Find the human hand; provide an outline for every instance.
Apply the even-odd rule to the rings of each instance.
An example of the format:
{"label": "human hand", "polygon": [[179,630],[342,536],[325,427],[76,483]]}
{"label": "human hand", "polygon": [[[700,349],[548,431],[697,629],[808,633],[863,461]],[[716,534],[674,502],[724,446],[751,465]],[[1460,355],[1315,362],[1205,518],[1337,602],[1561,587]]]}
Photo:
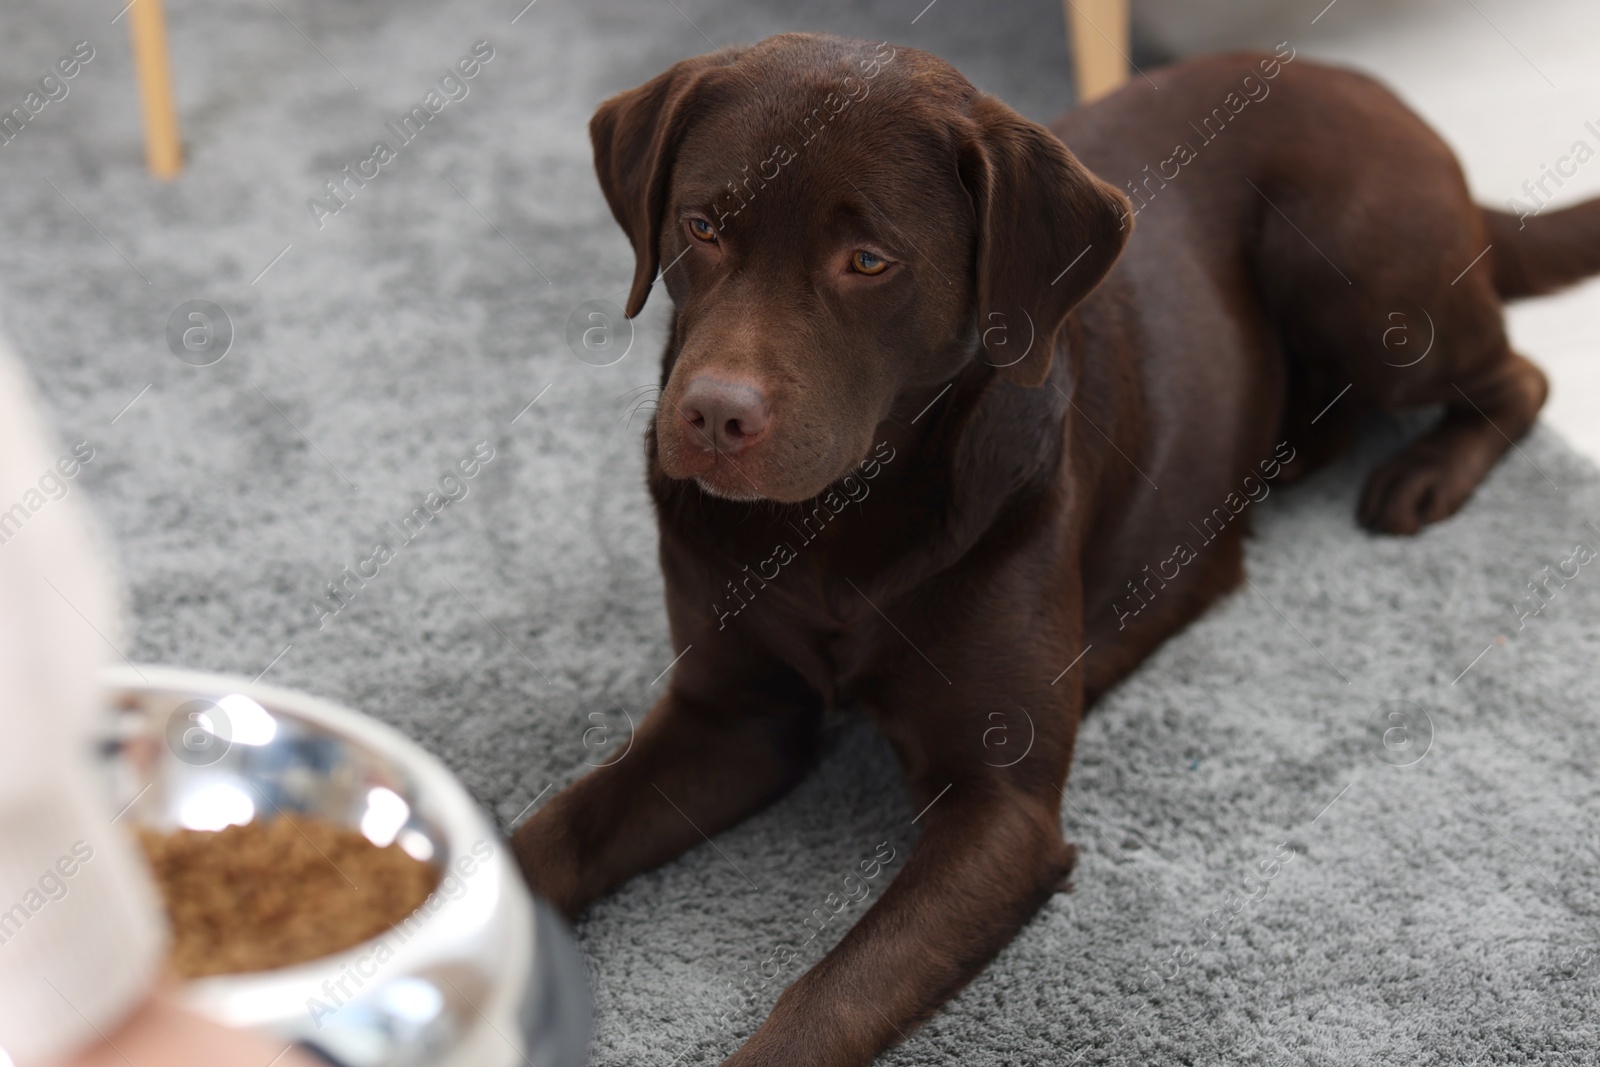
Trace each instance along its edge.
{"label": "human hand", "polygon": [[179,1004],[172,986],[166,984],[116,1027],[109,1030],[71,1058],[57,1063],[54,1067],[260,1067],[326,1067],[321,1061],[278,1039],[224,1027],[192,1013]]}

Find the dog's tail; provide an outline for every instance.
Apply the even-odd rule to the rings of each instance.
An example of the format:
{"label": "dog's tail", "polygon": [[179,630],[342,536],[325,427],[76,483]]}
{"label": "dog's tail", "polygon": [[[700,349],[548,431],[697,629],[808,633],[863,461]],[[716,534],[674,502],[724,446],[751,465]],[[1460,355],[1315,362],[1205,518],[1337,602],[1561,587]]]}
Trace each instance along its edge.
{"label": "dog's tail", "polygon": [[1548,214],[1514,215],[1484,208],[1492,248],[1489,255],[1494,285],[1503,300],[1549,294],[1600,272],[1600,197]]}

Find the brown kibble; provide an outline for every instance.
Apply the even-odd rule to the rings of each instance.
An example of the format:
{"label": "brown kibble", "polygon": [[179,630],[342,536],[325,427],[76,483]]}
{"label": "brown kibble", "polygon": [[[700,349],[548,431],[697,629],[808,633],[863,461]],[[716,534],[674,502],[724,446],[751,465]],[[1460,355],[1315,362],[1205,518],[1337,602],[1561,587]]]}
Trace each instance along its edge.
{"label": "brown kibble", "polygon": [[137,834],[163,894],[172,934],[171,968],[181,976],[192,977],[263,970],[291,965],[337,952],[380,934],[416,910],[439,883],[438,872],[393,845],[379,848],[356,830],[304,815],[284,816],[212,832],[183,829],[167,833],[141,827]]}

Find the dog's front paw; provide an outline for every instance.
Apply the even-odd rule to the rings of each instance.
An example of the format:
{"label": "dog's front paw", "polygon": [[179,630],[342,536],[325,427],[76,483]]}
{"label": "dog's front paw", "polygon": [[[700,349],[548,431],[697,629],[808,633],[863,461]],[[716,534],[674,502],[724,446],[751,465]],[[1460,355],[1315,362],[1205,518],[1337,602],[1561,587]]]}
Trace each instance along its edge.
{"label": "dog's front paw", "polygon": [[820,1065],[820,1061],[808,1053],[792,1049],[781,1049],[773,1047],[770,1042],[762,1043],[754,1039],[722,1062],[721,1067],[809,1067],[813,1064]]}
{"label": "dog's front paw", "polygon": [[513,834],[510,841],[514,856],[530,889],[551,904],[570,923],[574,922],[587,900],[580,890],[577,867],[570,849],[564,847],[564,835],[536,816]]}
{"label": "dog's front paw", "polygon": [[1071,877],[1077,863],[1078,853],[1076,846],[1066,842],[1064,868],[1060,872],[1054,884],[1053,893],[1071,893],[1075,889]]}

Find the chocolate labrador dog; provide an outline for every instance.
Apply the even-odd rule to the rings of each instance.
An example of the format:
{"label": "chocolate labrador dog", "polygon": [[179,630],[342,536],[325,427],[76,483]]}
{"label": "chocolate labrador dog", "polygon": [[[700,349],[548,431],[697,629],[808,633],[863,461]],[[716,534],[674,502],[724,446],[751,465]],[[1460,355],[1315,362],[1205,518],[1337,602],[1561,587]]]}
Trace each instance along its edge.
{"label": "chocolate labrador dog", "polygon": [[[865,1065],[970,980],[1066,882],[1075,862],[1058,814],[1082,711],[1175,631],[1240,582],[1245,504],[1330,456],[1364,413],[1440,404],[1439,422],[1372,472],[1357,512],[1371,530],[1409,535],[1454,513],[1538,412],[1547,392],[1542,372],[1507,345],[1500,304],[1600,272],[1600,201],[1522,219],[1476,207],[1448,147],[1387,91],[1366,77],[1278,53],[1207,58],[1161,70],[1047,128],[1028,121],[927,53],[829,36],[787,35],[681,62],[643,86],[606,100],[590,124],[600,185],[638,257],[626,313],[638,314],[659,274],[675,306],[647,448],[672,638],[682,657],[625,757],[597,769],[549,801],[513,838],[528,881],[569,916],[634,874],[666,862],[784,795],[813,763],[824,713],[847,699],[870,714],[901,758],[922,836],[897,877],[829,954],[784,991],[770,1015],[728,1065]],[[1012,763],[983,744],[994,710],[1031,717],[1036,741]]]}

